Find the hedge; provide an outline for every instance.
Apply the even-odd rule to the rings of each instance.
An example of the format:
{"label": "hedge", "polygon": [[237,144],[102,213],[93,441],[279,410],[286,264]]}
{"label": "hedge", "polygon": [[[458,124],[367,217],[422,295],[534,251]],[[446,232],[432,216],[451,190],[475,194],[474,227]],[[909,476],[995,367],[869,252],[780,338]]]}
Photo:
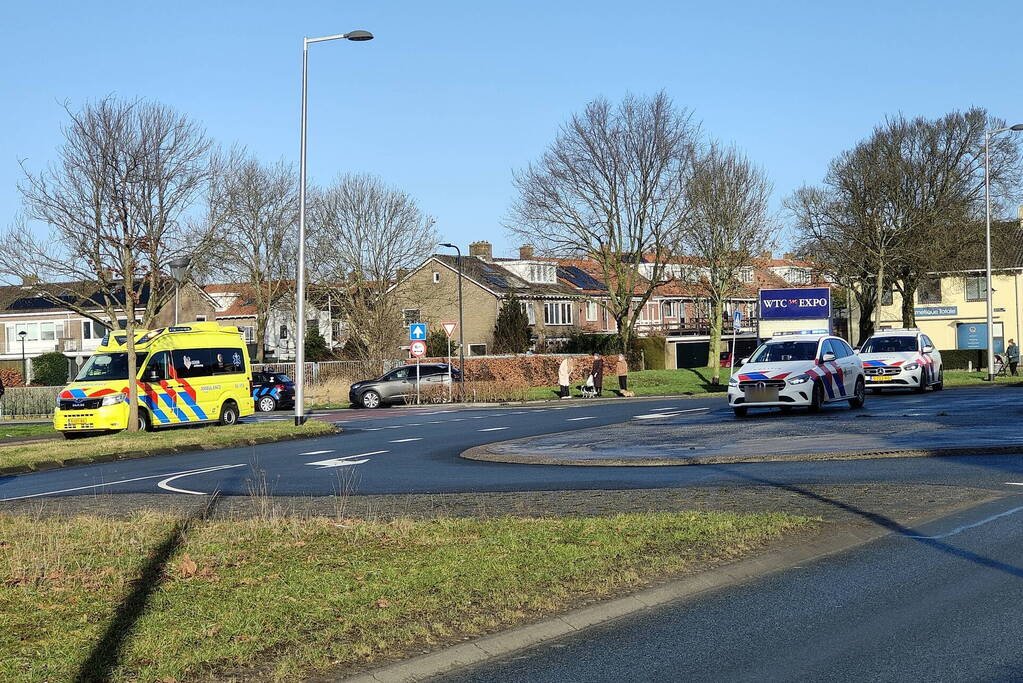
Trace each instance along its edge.
{"label": "hedge", "polygon": [[646,337],[638,338],[637,342],[643,353],[644,365],[642,369],[649,370],[662,370],[666,369],[666,338],[659,336],[650,336]]}
{"label": "hedge", "polygon": [[955,349],[951,350],[940,350],[943,368],[951,370],[966,370],[971,361],[974,369],[977,370],[986,367],[986,350],[982,349]]}
{"label": "hedge", "polygon": [[69,359],[59,352],[49,352],[36,357],[31,360],[32,374],[32,383],[43,386],[62,386],[68,383],[69,367]]}

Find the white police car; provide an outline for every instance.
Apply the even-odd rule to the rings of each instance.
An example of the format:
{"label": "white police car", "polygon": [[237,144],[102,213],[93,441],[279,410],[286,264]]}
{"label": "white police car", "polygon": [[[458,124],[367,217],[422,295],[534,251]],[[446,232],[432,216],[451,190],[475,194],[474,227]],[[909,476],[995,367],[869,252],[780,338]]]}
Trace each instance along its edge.
{"label": "white police car", "polygon": [[815,413],[826,403],[848,401],[851,408],[863,407],[865,394],[864,374],[860,359],[846,342],[840,338],[824,334],[795,334],[776,337],[765,342],[747,359],[743,359],[729,380],[728,402],[737,416],[744,416],[749,408],[764,407],[778,407],[784,410],[797,406],[806,406]]}
{"label": "white police car", "polygon": [[937,391],[943,388],[943,373],[941,355],[927,336],[914,328],[883,330],[874,334],[864,342],[858,352],[866,378],[866,386],[876,393],[883,389],[912,389],[921,393],[930,387]]}

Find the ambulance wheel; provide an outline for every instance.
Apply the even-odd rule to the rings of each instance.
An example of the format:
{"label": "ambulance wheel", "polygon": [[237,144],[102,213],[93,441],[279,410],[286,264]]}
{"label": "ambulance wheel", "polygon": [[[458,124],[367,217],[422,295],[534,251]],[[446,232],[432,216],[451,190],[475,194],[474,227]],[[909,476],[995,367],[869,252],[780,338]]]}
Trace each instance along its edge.
{"label": "ambulance wheel", "polygon": [[257,404],[258,410],[262,412],[271,412],[277,409],[277,400],[272,396],[268,395],[260,398]]}
{"label": "ambulance wheel", "polygon": [[928,386],[930,382],[929,374],[926,368],[921,371],[919,386],[915,387],[914,390],[918,393],[922,393],[926,391]]}
{"label": "ambulance wheel", "polygon": [[229,426],[237,424],[239,417],[239,412],[236,404],[232,401],[226,401],[222,407],[222,408],[219,420],[219,424],[223,426]]}
{"label": "ambulance wheel", "polygon": [[815,413],[820,412],[824,401],[823,394],[823,388],[820,381],[815,381],[814,384],[811,397],[811,402],[808,407],[810,413]]}
{"label": "ambulance wheel", "polygon": [[748,410],[748,408],[744,406],[736,406],[732,408],[736,417],[746,417]]}
{"label": "ambulance wheel", "polygon": [[143,432],[148,432],[153,430],[152,421],[147,411],[139,407],[138,414],[138,431]]}
{"label": "ambulance wheel", "polygon": [[852,409],[858,409],[863,407],[865,402],[865,384],[863,378],[859,378],[856,383],[853,397],[849,399],[849,404]]}

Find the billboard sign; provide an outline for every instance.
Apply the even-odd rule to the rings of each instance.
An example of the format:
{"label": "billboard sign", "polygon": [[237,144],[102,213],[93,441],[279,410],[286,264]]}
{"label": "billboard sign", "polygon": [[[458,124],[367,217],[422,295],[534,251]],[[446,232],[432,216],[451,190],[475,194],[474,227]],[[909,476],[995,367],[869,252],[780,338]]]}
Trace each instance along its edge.
{"label": "billboard sign", "polygon": [[759,306],[759,318],[763,320],[829,319],[831,315],[831,306],[830,287],[816,288],[760,289]]}

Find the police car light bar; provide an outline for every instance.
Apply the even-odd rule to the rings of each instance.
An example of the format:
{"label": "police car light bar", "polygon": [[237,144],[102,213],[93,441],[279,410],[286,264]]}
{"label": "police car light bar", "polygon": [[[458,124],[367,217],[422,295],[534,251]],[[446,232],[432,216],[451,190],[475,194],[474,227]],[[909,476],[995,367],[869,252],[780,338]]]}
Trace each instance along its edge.
{"label": "police car light bar", "polygon": [[821,334],[829,334],[828,330],[824,329],[814,329],[810,330],[785,331],[781,332],[774,332],[772,336],[808,335]]}

